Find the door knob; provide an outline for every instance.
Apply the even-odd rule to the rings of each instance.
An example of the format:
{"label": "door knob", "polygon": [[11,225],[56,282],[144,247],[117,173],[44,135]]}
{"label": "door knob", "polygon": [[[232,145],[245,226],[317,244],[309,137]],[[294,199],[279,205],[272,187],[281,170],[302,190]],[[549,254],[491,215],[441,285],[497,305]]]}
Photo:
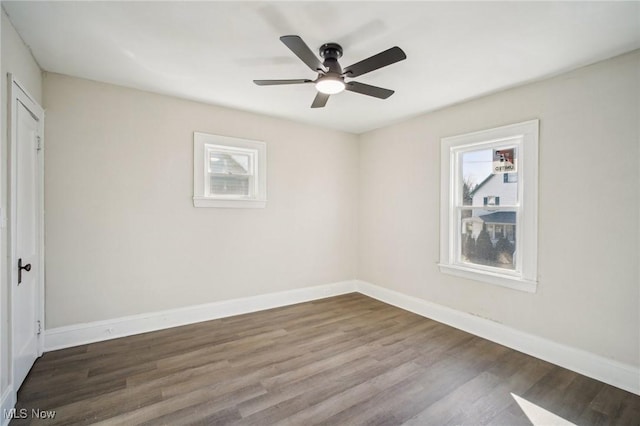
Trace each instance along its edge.
{"label": "door knob", "polygon": [[31,270],[31,264],[22,265],[22,261],[21,257],[18,261],[18,285],[21,283],[22,279],[22,271],[24,270],[28,272]]}

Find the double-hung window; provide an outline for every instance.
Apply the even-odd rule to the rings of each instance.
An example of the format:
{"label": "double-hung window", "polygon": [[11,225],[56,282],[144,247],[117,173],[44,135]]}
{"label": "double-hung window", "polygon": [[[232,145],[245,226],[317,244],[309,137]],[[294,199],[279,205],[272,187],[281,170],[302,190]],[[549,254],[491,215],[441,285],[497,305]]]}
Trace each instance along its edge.
{"label": "double-hung window", "polygon": [[440,268],[442,272],[531,292],[535,292],[537,275],[537,181],[538,159],[538,120],[526,122],[478,132],[445,138],[441,142],[441,239]]}
{"label": "double-hung window", "polygon": [[266,145],[262,142],[201,133],[195,132],[194,137],[194,206],[199,207],[266,207]]}

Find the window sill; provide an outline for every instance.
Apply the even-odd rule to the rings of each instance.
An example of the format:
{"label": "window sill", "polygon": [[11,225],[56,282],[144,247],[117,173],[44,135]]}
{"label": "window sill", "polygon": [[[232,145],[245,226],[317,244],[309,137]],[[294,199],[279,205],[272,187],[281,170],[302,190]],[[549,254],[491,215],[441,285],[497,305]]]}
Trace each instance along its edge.
{"label": "window sill", "polygon": [[243,199],[215,199],[204,197],[193,197],[194,206],[197,207],[222,208],[265,208],[267,200]]}
{"label": "window sill", "polygon": [[518,277],[478,270],[457,265],[439,263],[438,265],[441,272],[477,281],[480,281],[492,284],[514,289],[531,293],[536,293],[537,281],[529,280]]}

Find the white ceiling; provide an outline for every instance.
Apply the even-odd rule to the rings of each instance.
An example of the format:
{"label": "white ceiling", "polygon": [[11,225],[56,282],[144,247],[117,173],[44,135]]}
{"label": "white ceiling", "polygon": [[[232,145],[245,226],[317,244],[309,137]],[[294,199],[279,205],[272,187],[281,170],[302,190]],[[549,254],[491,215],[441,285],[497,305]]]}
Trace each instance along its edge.
{"label": "white ceiling", "polygon": [[[44,70],[260,113],[347,131],[359,133],[482,95],[552,75],[640,48],[640,2],[625,2],[271,2],[1,2],[6,12]],[[312,85],[256,87],[252,79],[316,78],[314,74],[278,40],[281,35],[300,35],[314,51],[325,42],[337,42],[344,47],[343,67],[396,45],[406,52],[407,60],[354,79],[361,82],[392,89],[397,92],[387,101],[347,92],[332,96],[324,109],[309,109],[316,92]]]}

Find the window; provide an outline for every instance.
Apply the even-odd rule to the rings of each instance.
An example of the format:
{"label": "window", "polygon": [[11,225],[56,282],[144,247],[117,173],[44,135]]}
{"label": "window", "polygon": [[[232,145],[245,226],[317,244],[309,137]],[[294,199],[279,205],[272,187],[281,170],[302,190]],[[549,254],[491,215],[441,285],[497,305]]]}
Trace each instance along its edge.
{"label": "window", "polygon": [[441,237],[440,270],[443,272],[535,293],[537,272],[537,180],[538,158],[538,120],[517,124],[458,136],[443,138],[441,143]]}
{"label": "window", "polygon": [[266,144],[261,142],[194,132],[194,206],[199,207],[222,207],[263,208],[266,204]]}
{"label": "window", "polygon": [[483,199],[484,206],[498,206],[500,202],[500,197],[498,196],[484,196]]}
{"label": "window", "polygon": [[503,182],[506,183],[517,183],[517,173],[504,173],[503,176]]}

